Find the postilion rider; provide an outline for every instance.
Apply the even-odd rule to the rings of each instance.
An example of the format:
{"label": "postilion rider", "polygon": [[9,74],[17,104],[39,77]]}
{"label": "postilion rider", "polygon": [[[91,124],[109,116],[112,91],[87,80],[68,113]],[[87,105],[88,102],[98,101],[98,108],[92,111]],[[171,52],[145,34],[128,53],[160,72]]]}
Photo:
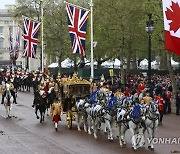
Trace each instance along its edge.
{"label": "postilion rider", "polygon": [[57,126],[59,121],[61,121],[61,117],[60,116],[63,112],[62,104],[61,101],[60,101],[56,98],[53,102],[52,106],[51,107],[50,115],[53,117],[53,121],[55,126],[55,130],[57,131]]}
{"label": "postilion rider", "polygon": [[150,92],[148,90],[145,95],[146,96],[142,98],[141,103],[141,104],[148,105],[150,104],[150,101],[152,101],[152,97],[150,96]]}

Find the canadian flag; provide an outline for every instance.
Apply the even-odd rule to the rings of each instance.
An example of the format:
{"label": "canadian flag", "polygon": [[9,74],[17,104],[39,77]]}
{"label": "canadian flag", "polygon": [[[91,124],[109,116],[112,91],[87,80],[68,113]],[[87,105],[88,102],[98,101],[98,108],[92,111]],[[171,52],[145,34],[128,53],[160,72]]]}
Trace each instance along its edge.
{"label": "canadian flag", "polygon": [[180,56],[180,0],[162,0],[163,6],[164,23],[165,37],[165,50],[166,50],[170,51]]}

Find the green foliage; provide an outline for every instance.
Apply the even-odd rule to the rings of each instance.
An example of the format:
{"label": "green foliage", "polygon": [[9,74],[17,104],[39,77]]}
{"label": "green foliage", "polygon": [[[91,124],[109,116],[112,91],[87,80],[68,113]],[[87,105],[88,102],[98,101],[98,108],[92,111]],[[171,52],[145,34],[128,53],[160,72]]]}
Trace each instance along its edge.
{"label": "green foliage", "polygon": [[[146,24],[147,19],[148,21],[148,13],[152,13],[152,18],[154,21],[154,30],[152,34],[152,59],[164,52],[164,48],[163,21],[162,4],[161,0],[151,0],[147,1],[141,0],[97,0],[93,0],[94,4],[93,10],[94,34],[94,41],[98,41],[97,46],[94,50],[94,55],[95,59],[103,61],[104,60],[117,58],[121,57],[123,59],[130,59],[135,57],[140,59],[147,58],[148,42],[148,36],[145,30]],[[69,57],[72,59],[73,57],[71,53],[71,46],[67,22],[67,17],[65,7],[66,4],[61,0],[53,1],[46,0],[44,3],[44,29],[46,49],[45,50],[48,54],[59,56],[63,59]],[[19,16],[24,15],[35,19],[40,20],[40,0],[17,0],[18,4],[14,13],[15,16]],[[87,33],[86,50],[86,54],[88,59],[90,59],[90,13],[89,15]],[[89,4],[90,0],[69,0],[68,2],[90,9]],[[82,57],[78,55],[77,57]]]}

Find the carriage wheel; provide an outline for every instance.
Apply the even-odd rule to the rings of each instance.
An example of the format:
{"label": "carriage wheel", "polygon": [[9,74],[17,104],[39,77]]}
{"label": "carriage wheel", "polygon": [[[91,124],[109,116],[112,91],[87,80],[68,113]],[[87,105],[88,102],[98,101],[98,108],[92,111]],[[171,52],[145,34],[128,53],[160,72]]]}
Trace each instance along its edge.
{"label": "carriage wheel", "polygon": [[71,111],[67,111],[67,116],[66,114],[67,117],[66,118],[67,126],[70,130],[72,127],[72,116]]}

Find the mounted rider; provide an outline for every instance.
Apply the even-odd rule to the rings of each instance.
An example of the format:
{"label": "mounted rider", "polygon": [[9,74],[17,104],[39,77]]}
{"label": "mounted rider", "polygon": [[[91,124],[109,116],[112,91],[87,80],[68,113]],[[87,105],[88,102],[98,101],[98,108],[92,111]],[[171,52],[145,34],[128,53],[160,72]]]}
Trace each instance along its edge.
{"label": "mounted rider", "polygon": [[152,101],[152,97],[150,96],[150,92],[148,91],[146,91],[145,97],[142,98],[141,103],[141,104],[148,105],[150,104],[150,101]]}
{"label": "mounted rider", "polygon": [[7,82],[8,83],[5,83],[2,87],[1,92],[2,90],[2,99],[1,104],[5,103],[4,102],[4,98],[6,94],[6,90],[8,86],[9,87],[11,94],[13,97],[13,103],[17,104],[16,99],[14,86],[10,79],[10,77],[8,77]]}

